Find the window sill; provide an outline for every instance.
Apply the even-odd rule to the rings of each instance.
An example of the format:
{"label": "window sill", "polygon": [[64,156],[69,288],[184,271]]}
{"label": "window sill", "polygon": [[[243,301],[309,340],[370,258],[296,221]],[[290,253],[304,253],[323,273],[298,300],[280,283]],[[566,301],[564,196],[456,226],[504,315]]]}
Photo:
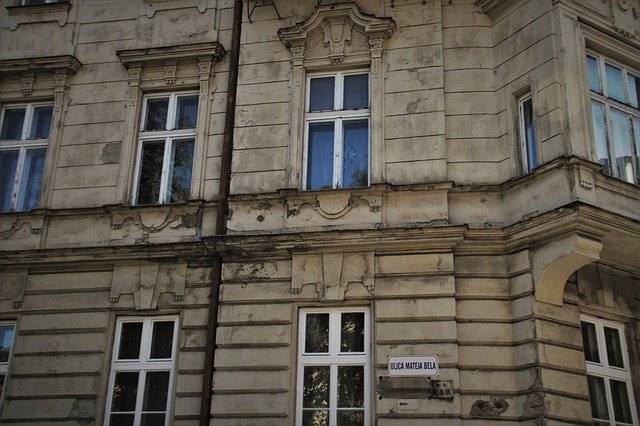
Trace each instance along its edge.
{"label": "window sill", "polygon": [[40,14],[64,11],[68,11],[71,5],[70,5],[69,1],[63,0],[54,3],[50,3],[31,5],[22,5],[6,6],[9,15],[19,15]]}

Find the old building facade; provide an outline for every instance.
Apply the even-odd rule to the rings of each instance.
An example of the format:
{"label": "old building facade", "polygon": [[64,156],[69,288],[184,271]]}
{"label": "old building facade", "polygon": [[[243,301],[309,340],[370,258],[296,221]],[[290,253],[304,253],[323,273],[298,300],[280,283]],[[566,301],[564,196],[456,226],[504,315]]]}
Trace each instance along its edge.
{"label": "old building facade", "polygon": [[[373,425],[640,424],[640,18],[640,0],[79,0],[59,1],[3,0],[0,15],[0,416],[1,424],[214,425],[356,424]],[[389,378],[389,356],[434,356],[439,360],[438,377]]]}

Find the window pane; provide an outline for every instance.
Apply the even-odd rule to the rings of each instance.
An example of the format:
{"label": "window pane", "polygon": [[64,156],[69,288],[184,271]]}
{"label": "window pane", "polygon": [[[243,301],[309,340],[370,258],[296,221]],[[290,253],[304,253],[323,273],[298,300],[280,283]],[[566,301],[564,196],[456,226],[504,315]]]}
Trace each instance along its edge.
{"label": "window pane", "polygon": [[118,355],[118,359],[138,359],[140,354],[140,347],[143,324],[142,322],[127,322],[122,324],[121,336]]}
{"label": "window pane", "polygon": [[587,67],[588,81],[590,89],[591,90],[598,93],[601,93],[601,88],[599,76],[598,64],[596,59],[592,57],[588,56],[587,59]]}
{"label": "window pane", "polygon": [[312,190],[333,188],[333,166],[334,144],[334,122],[324,122],[322,123],[310,123],[309,126],[307,162],[307,189]]}
{"label": "window pane", "polygon": [[612,129],[610,133],[612,141],[612,154],[614,158],[615,176],[632,183],[635,183],[635,177],[633,159],[633,151],[631,138],[630,119],[626,114],[612,108],[610,112],[610,117]]}
{"label": "window pane", "polygon": [[369,107],[369,99],[368,74],[362,74],[358,75],[348,75],[344,77],[344,92],[343,109],[346,110],[365,109]]}
{"label": "window pane", "polygon": [[115,412],[121,411],[126,412],[134,411],[136,402],[139,372],[116,372],[113,393],[113,398],[111,410]]}
{"label": "window pane", "polygon": [[169,371],[151,371],[146,373],[145,386],[143,405],[143,411],[160,411],[162,412],[166,410],[169,382]]}
{"label": "window pane", "polygon": [[194,129],[196,128],[198,109],[198,95],[192,96],[182,96],[177,98],[177,107],[175,129]]}
{"label": "window pane", "polygon": [[329,313],[323,313],[321,314],[307,314],[306,317],[305,344],[305,353],[325,353],[329,351]]}
{"label": "window pane", "polygon": [[22,136],[23,125],[25,116],[25,108],[14,108],[4,110],[4,116],[2,126],[2,130],[0,134],[0,140],[20,140]]}
{"label": "window pane", "polygon": [[194,139],[186,140],[174,141],[172,145],[172,154],[170,166],[170,173],[169,177],[170,181],[169,195],[169,199],[171,203],[188,201],[190,197],[193,161]]}
{"label": "window pane", "polygon": [[30,130],[29,133],[29,139],[45,139],[49,138],[53,108],[50,104],[49,106],[38,106],[34,107],[34,112]]}
{"label": "window pane", "polygon": [[628,88],[629,104],[637,108],[640,104],[640,97],[639,99],[640,91],[640,78],[636,77],[632,75],[628,75]]}
{"label": "window pane", "polygon": [[587,361],[598,363],[600,362],[597,339],[596,330],[595,325],[591,323],[587,322],[581,322],[582,336],[584,350],[586,362]]}
{"label": "window pane", "polygon": [[607,146],[606,129],[604,107],[602,103],[592,101],[591,105],[592,115],[592,122],[595,151],[598,162],[604,166],[604,172],[611,175],[611,170],[609,160],[609,156]]}
{"label": "window pane", "polygon": [[156,99],[148,99],[144,131],[150,131],[165,130],[168,110],[169,98],[160,98]]}
{"label": "window pane", "polygon": [[142,414],[141,419],[141,426],[157,426],[164,425],[165,423],[165,414]]}
{"label": "window pane", "polygon": [[346,188],[353,187],[364,187],[368,185],[368,156],[369,152],[368,141],[368,120],[360,120],[358,121],[344,121],[343,126],[344,146],[342,187]]}
{"label": "window pane", "polygon": [[330,371],[330,366],[304,366],[304,373],[303,398],[303,408],[324,408],[329,407]]}
{"label": "window pane", "polygon": [[606,70],[607,90],[607,96],[622,102],[626,101],[625,100],[624,91],[623,76],[623,72],[619,68],[606,64],[605,66]]}
{"label": "window pane", "polygon": [[364,407],[364,366],[338,366],[338,408],[359,408]]}
{"label": "window pane", "polygon": [[531,171],[538,166],[535,139],[535,132],[533,120],[533,114],[532,99],[530,98],[522,102],[522,107],[524,134],[526,149],[526,157],[527,161],[526,168],[527,172]]}
{"label": "window pane", "polygon": [[8,362],[9,357],[14,335],[14,325],[5,325],[0,327],[0,363],[4,363]]}
{"label": "window pane", "polygon": [[152,343],[151,350],[151,359],[170,359],[172,355],[174,325],[174,321],[159,321],[153,323]]}
{"label": "window pane", "polygon": [[334,77],[324,77],[322,78],[311,78],[310,83],[309,112],[330,111],[334,109]]}
{"label": "window pane", "polygon": [[303,413],[303,426],[327,426],[329,418],[328,411],[314,410],[316,411],[309,411],[305,410]]}
{"label": "window pane", "polygon": [[587,378],[591,403],[592,417],[595,419],[608,420],[609,416],[607,402],[604,380],[604,378],[588,375]]}
{"label": "window pane", "polygon": [[632,419],[628,393],[626,384],[627,383],[611,379],[610,382],[611,394],[613,402],[614,414],[614,418],[616,422],[632,423]]}
{"label": "window pane", "polygon": [[604,333],[608,359],[609,365],[617,367],[624,368],[624,364],[621,346],[619,331],[615,329],[607,327],[604,327]]}
{"label": "window pane", "polygon": [[364,352],[364,313],[360,312],[361,313],[343,313],[341,316],[341,345],[340,352]]}
{"label": "window pane", "polygon": [[163,163],[164,153],[164,142],[160,141],[144,142],[141,157],[141,163],[137,199],[137,204],[155,204],[159,203],[159,197]]}
{"label": "window pane", "polygon": [[134,424],[134,414],[112,414],[110,418],[110,426],[133,426]]}
{"label": "window pane", "polygon": [[14,183],[17,164],[19,155],[19,151],[0,151],[0,212],[7,212],[11,210],[11,203],[13,187]]}
{"label": "window pane", "polygon": [[364,425],[364,411],[344,410],[338,410],[337,415],[337,426],[357,426]]}
{"label": "window pane", "polygon": [[46,155],[46,148],[41,148],[37,149],[30,149],[26,151],[25,160],[21,180],[22,184],[20,196],[20,201],[17,210],[29,210],[37,208],[40,194],[44,170],[44,166]]}

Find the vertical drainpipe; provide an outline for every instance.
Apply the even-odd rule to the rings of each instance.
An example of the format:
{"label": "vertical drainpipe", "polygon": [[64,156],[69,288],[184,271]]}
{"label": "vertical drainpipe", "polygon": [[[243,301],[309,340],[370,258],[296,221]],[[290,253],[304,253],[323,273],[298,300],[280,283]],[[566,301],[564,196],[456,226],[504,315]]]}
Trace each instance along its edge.
{"label": "vertical drainpipe", "polygon": [[[224,130],[221,154],[221,160],[216,222],[215,227],[215,234],[218,239],[223,239],[227,231],[226,225],[229,211],[228,198],[230,190],[232,155],[233,151],[233,141],[238,74],[239,54],[243,4],[243,0],[234,0],[232,35],[231,44],[229,48],[230,56]],[[201,408],[199,420],[199,426],[208,426],[210,421],[212,390],[212,383],[214,367],[218,310],[219,302],[219,292],[222,279],[222,255],[215,251],[213,258],[212,277],[207,328]]]}

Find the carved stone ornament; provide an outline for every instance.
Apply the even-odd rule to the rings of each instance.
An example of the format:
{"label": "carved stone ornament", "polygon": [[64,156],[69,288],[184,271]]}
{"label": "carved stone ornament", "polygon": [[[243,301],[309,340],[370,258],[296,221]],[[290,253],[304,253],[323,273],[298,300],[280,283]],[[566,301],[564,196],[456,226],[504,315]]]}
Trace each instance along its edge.
{"label": "carved stone ornament", "polygon": [[329,5],[319,5],[310,17],[294,26],[279,30],[280,39],[292,50],[294,59],[303,53],[307,56],[307,60],[325,60],[329,63],[343,63],[350,55],[355,60],[361,61],[366,60],[370,49],[368,40],[373,37],[383,40],[389,37],[395,28],[394,22],[389,18],[380,18],[362,13],[354,2]]}
{"label": "carved stone ornament", "polygon": [[134,299],[134,306],[136,310],[143,310],[156,309],[161,295],[165,293],[173,294],[176,302],[184,301],[187,263],[174,264],[158,263],[144,263],[135,265],[115,266],[113,271],[110,300],[112,304],[117,303],[123,294],[132,294]]}
{"label": "carved stone ornament", "polygon": [[32,74],[26,74],[21,77],[21,93],[26,97],[30,96],[32,94],[34,87],[35,80],[35,76]]}
{"label": "carved stone ornament", "polygon": [[177,61],[167,61],[163,63],[163,69],[165,74],[164,78],[166,85],[174,85],[176,80],[177,72],[178,68]]}
{"label": "carved stone ornament", "polygon": [[368,207],[371,213],[379,213],[381,206],[381,201],[379,197],[375,196],[355,196],[350,193],[327,193],[325,194],[318,194],[314,196],[288,200],[287,205],[287,216],[294,216],[298,214],[305,208],[310,208],[323,218],[331,220],[339,219],[345,216],[358,206],[364,206]]}
{"label": "carved stone ornament", "polygon": [[371,293],[374,288],[374,252],[357,252],[353,253],[329,253],[292,255],[292,271],[291,292],[299,295],[303,286],[309,284],[314,284],[320,300],[343,300],[349,284],[358,283],[364,286]]}
{"label": "carved stone ornament", "polygon": [[11,270],[0,272],[0,300],[11,300],[13,303],[13,308],[17,309],[21,307],[27,282],[28,274],[28,270]]}

